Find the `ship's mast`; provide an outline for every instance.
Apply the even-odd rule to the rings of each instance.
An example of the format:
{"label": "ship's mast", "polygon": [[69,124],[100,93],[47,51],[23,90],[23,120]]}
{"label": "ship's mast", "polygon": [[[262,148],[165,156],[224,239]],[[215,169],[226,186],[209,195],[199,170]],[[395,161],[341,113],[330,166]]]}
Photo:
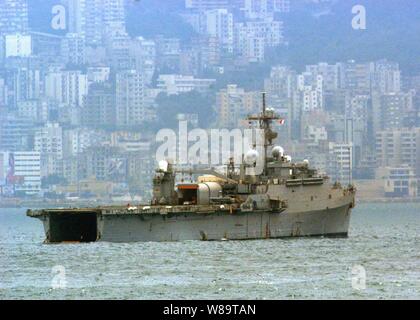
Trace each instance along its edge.
{"label": "ship's mast", "polygon": [[271,129],[271,124],[273,120],[280,120],[281,118],[276,115],[271,110],[267,112],[266,103],[266,94],[264,91],[262,94],[262,113],[258,115],[252,115],[247,117],[247,121],[258,121],[259,125],[259,129],[264,130],[264,175],[268,174],[267,173],[268,153],[268,148],[273,145],[273,140],[277,137],[277,133]]}

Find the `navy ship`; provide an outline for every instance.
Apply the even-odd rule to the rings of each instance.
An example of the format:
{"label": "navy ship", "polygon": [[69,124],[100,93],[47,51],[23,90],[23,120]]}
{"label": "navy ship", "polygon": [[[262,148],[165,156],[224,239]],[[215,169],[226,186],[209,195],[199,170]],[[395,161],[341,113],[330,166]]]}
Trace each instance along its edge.
{"label": "navy ship", "polygon": [[[253,149],[245,155],[246,161],[241,164],[238,172],[232,158],[223,174],[211,168],[196,170],[177,169],[175,165],[168,161],[161,163],[153,179],[153,198],[150,204],[126,206],[105,206],[89,208],[28,210],[27,215],[41,220],[44,226],[47,243],[104,241],[111,242],[155,242],[197,240],[237,240],[324,236],[329,237],[347,237],[352,209],[355,205],[356,189],[351,185],[344,187],[337,182],[332,183],[327,176],[319,175],[316,169],[310,168],[308,160],[294,164],[281,147],[273,145],[273,140],[277,138],[277,133],[272,130],[272,122],[281,119],[270,109],[266,109],[264,94],[262,108],[260,114],[248,116],[247,120],[256,122],[263,133],[263,167],[260,175],[250,174],[256,165],[257,152]],[[177,183],[176,175],[186,173],[200,175],[193,183]]]}

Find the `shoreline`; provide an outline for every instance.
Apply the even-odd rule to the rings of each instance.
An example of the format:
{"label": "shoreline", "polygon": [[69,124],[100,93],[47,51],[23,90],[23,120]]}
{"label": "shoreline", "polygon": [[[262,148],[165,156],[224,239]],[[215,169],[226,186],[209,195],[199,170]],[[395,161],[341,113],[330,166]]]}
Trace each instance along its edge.
{"label": "shoreline", "polygon": [[370,199],[358,199],[356,200],[356,204],[361,203],[420,203],[420,198],[372,198]]}

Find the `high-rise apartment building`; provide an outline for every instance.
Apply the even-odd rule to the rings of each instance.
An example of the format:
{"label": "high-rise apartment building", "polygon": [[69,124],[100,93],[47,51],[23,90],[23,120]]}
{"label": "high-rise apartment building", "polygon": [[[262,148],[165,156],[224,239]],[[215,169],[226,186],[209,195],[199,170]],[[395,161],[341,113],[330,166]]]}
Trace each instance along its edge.
{"label": "high-rise apartment building", "polygon": [[323,87],[323,79],[322,75],[316,74],[315,75],[309,72],[305,72],[297,76],[297,87],[301,101],[302,110],[306,112],[319,109],[323,109],[324,100],[323,97],[324,92]]}
{"label": "high-rise apartment building", "polygon": [[274,12],[277,12],[286,13],[290,12],[291,2],[290,0],[272,0],[273,2],[273,8]]}
{"label": "high-rise apartment building", "polygon": [[39,152],[43,156],[47,155],[51,155],[60,160],[63,156],[63,131],[61,126],[57,123],[48,123],[43,127],[41,128],[35,133],[34,146],[35,151]]}
{"label": "high-rise apartment building", "polygon": [[224,8],[228,8],[229,6],[229,0],[185,0],[185,5],[186,9],[189,9],[202,11],[216,9]]}
{"label": "high-rise apartment building", "polygon": [[94,83],[90,87],[89,92],[86,98],[86,102],[84,107],[82,110],[82,124],[89,127],[93,127],[110,126],[115,125],[116,117],[116,113],[115,92],[109,84]]}
{"label": "high-rise apartment building", "polygon": [[17,195],[37,195],[41,190],[41,161],[39,152],[31,151],[19,151],[15,152],[0,152],[0,190],[2,194]]}
{"label": "high-rise apartment building", "polygon": [[27,0],[0,0],[0,35],[12,34],[21,33],[28,33],[28,5]]}
{"label": "high-rise apartment building", "polygon": [[341,88],[352,90],[359,94],[366,94],[370,93],[371,89],[371,80],[373,69],[372,63],[358,63],[353,60],[349,61],[344,63],[339,63],[340,73],[340,82]]}
{"label": "high-rise apartment building", "polygon": [[42,79],[41,74],[41,70],[35,68],[21,67],[17,68],[10,72],[10,88],[13,89],[13,93],[10,105],[16,108],[20,101],[32,100],[40,98],[42,84],[41,86]]}
{"label": "high-rise apartment building", "polygon": [[243,6],[243,10],[247,18],[254,19],[264,19],[270,17],[272,17],[274,13],[279,12],[285,13],[290,11],[290,0],[242,0]]}
{"label": "high-rise apartment building", "polygon": [[328,166],[327,171],[333,182],[337,181],[344,185],[352,183],[353,168],[353,164],[352,157],[353,157],[352,150],[352,144],[341,144],[330,142],[329,147]]}
{"label": "high-rise apartment building", "polygon": [[35,151],[30,151],[28,152],[14,152],[13,157],[13,172],[14,176],[20,178],[20,182],[15,185],[15,192],[24,193],[28,195],[32,195],[37,194],[41,191],[41,160],[40,153]]}
{"label": "high-rise apartment building", "polygon": [[237,23],[235,25],[235,49],[240,56],[247,58],[248,62],[260,62],[264,60],[265,52],[266,48],[279,46],[283,41],[283,21],[276,21],[271,18],[268,18],[263,20],[254,20]]}
{"label": "high-rise apartment building", "polygon": [[216,98],[216,109],[218,110],[219,118],[219,126],[222,128],[236,128],[240,126],[245,116],[255,111],[260,110],[260,95],[254,92],[247,92],[242,88],[240,88],[236,85],[228,85],[226,89],[223,89],[218,92]]}
{"label": "high-rise apartment building", "polygon": [[212,10],[203,12],[203,21],[204,33],[210,36],[216,37],[224,50],[230,53],[234,52],[233,51],[234,39],[234,31],[233,14],[226,9],[216,9]]}
{"label": "high-rise apartment building", "polygon": [[61,46],[61,55],[64,59],[65,63],[73,65],[81,65],[85,64],[86,60],[86,53],[85,49],[86,45],[85,38],[79,34],[73,33],[69,33],[62,39]]}
{"label": "high-rise apartment building", "polygon": [[411,93],[394,93],[382,94],[372,93],[373,128],[374,132],[387,129],[401,128],[404,127],[404,115],[407,114],[407,111],[412,109],[413,102],[413,98]]}
{"label": "high-rise apartment building", "polygon": [[127,126],[139,124],[143,122],[147,119],[146,101],[145,88],[143,78],[141,74],[135,70],[128,70],[117,73],[116,80],[116,119],[117,125],[123,126]]}
{"label": "high-rise apartment building", "polygon": [[185,76],[177,74],[167,74],[165,75],[160,75],[157,80],[157,88],[161,89],[165,93],[168,95],[175,95],[192,91],[205,92],[209,90],[210,86],[214,85],[216,81],[215,79],[199,79],[192,76]]}
{"label": "high-rise apartment building", "polygon": [[376,159],[378,167],[397,167],[403,165],[407,165],[415,170],[418,177],[420,174],[420,128],[402,128],[404,129],[399,129],[380,131],[376,133]]}
{"label": "high-rise apartment building", "polygon": [[0,123],[0,149],[3,151],[27,151],[31,150],[33,146],[34,124],[32,120],[28,118],[10,116],[3,117]]}
{"label": "high-rise apartment building", "polygon": [[372,90],[378,92],[382,94],[395,93],[399,93],[401,90],[401,74],[398,63],[392,62],[385,60],[381,60],[374,63],[374,69],[372,79]]}
{"label": "high-rise apartment building", "polygon": [[98,45],[102,44],[103,39],[111,36],[116,33],[125,33],[125,19],[124,0],[68,0],[69,20],[69,32],[78,34],[84,37],[87,45]]}
{"label": "high-rise apartment building", "polygon": [[340,85],[340,69],[338,64],[331,65],[327,63],[319,63],[316,65],[306,65],[306,72],[312,73],[314,75],[321,75],[323,79],[323,84],[324,90],[330,91],[337,90]]}
{"label": "high-rise apartment building", "polygon": [[137,37],[130,42],[130,56],[134,61],[135,69],[143,74],[145,83],[149,85],[151,82],[156,69],[156,45],[155,41],[151,40],[144,39],[143,37]]}
{"label": "high-rise apartment building", "polygon": [[32,52],[32,40],[30,35],[26,35],[18,33],[14,34],[9,34],[5,36],[4,45],[5,58],[14,57],[18,57],[22,58],[31,56]]}
{"label": "high-rise apartment building", "polygon": [[389,167],[381,168],[377,173],[377,177],[384,179],[384,189],[386,197],[395,197],[399,198],[410,197],[417,197],[419,193],[418,184],[418,180],[414,172],[413,168],[406,166],[401,166],[397,167]]}
{"label": "high-rise apartment building", "polygon": [[48,73],[45,78],[45,91],[47,97],[55,100],[62,104],[71,105],[82,106],[84,103],[84,99],[88,92],[88,82],[87,75],[82,73],[80,70],[63,70],[61,71],[56,71]]}
{"label": "high-rise apartment building", "polygon": [[265,91],[266,91],[269,98],[277,95],[280,99],[290,99],[297,87],[297,76],[296,72],[287,66],[274,66],[271,70],[269,78],[265,79],[264,84]]}

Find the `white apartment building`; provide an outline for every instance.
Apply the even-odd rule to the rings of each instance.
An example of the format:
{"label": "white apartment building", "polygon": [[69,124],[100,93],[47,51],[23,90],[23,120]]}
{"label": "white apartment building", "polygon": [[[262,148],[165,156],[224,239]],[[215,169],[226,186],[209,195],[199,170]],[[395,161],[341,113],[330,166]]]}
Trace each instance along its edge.
{"label": "white apartment building", "polygon": [[58,102],[63,104],[70,105],[83,106],[84,102],[84,99],[88,92],[88,79],[87,75],[78,70],[63,70],[61,71],[54,71],[47,74],[45,78],[45,89],[47,97],[53,99]]}
{"label": "white apartment building", "polygon": [[28,0],[0,0],[0,34],[7,34],[24,33],[28,32]]}
{"label": "white apartment building", "polygon": [[353,150],[353,144],[339,144],[331,142],[330,141],[329,146],[328,174],[333,182],[339,182],[344,185],[352,184],[352,175],[353,163],[352,159],[353,155],[352,148]]}
{"label": "white apartment building", "polygon": [[31,56],[32,52],[32,39],[30,35],[18,34],[10,34],[5,36],[5,58],[12,57],[27,57]]}
{"label": "white apartment building", "polygon": [[14,152],[13,156],[14,158],[14,177],[22,177],[22,183],[15,184],[15,192],[23,192],[29,195],[33,195],[38,194],[41,190],[41,157],[39,152],[29,152]]}
{"label": "white apartment building", "polygon": [[331,65],[325,62],[321,62],[316,65],[306,65],[306,72],[311,73],[315,77],[321,75],[323,80],[323,84],[324,90],[337,90],[340,86],[340,68],[338,64]]}
{"label": "white apartment building", "polygon": [[290,8],[291,2],[290,0],[272,0],[273,2],[273,8],[274,12],[279,12],[286,13],[290,12]]}
{"label": "white apartment building", "polygon": [[273,13],[278,12],[290,12],[290,0],[243,0],[243,11],[245,12],[245,16],[250,19],[265,19],[269,17],[273,17]]}
{"label": "white apartment building", "polygon": [[20,117],[24,117],[32,119],[33,121],[37,121],[40,119],[39,104],[40,104],[38,100],[27,100],[25,101],[20,101],[18,104],[18,116]]}
{"label": "white apartment building", "polygon": [[156,56],[157,54],[155,41],[147,40],[142,37],[138,37],[131,41],[130,51],[130,55],[135,62],[135,69],[142,73],[146,85],[150,85],[151,84],[156,67]]}
{"label": "white apartment building", "polygon": [[244,0],[244,6],[243,10],[245,14],[245,16],[249,19],[264,19],[272,15],[273,11],[271,6],[270,8],[270,0]]}
{"label": "white apartment building", "polygon": [[242,53],[245,59],[249,62],[263,62],[265,57],[265,39],[261,37],[247,37],[244,44],[243,53]]}
{"label": "white apartment building", "polygon": [[264,61],[265,53],[265,49],[269,47],[275,47],[279,45],[283,42],[283,22],[267,18],[264,20],[248,21],[235,24],[235,51],[249,62],[259,62]]}
{"label": "white apartment building", "polygon": [[398,167],[391,167],[379,168],[377,171],[377,178],[381,178],[384,179],[384,189],[386,197],[395,197],[399,198],[404,197],[418,197],[418,180],[415,174],[414,169],[408,166],[400,166]]}
{"label": "white apartment building", "polygon": [[373,67],[371,63],[358,63],[354,60],[350,60],[344,63],[338,63],[338,67],[340,68],[340,88],[343,88],[353,90],[358,94],[366,94],[370,93],[371,89],[371,83],[372,73]]}
{"label": "white apartment building", "polygon": [[309,72],[305,72],[297,76],[297,88],[300,94],[302,107],[303,111],[308,111],[320,109],[323,109],[323,79],[322,75],[314,75]]}
{"label": "white apartment building", "polygon": [[123,126],[127,126],[139,124],[147,120],[148,113],[147,111],[146,100],[145,87],[142,75],[135,70],[120,71],[116,77],[116,102],[117,108],[116,113],[117,121],[117,125]]}
{"label": "white apartment building", "polygon": [[240,47],[241,38],[245,36],[257,37],[265,39],[265,45],[268,47],[275,47],[279,45],[283,42],[283,21],[276,21],[272,19],[266,19],[264,20],[248,21],[235,24],[236,29],[238,34],[237,43]]}
{"label": "white apartment building", "polygon": [[53,155],[57,159],[61,159],[63,156],[63,134],[62,127],[57,123],[47,123],[44,127],[40,128],[35,134],[34,141],[34,149],[38,152],[43,155]]}
{"label": "white apartment building", "polygon": [[63,152],[66,157],[71,156],[76,156],[76,155],[84,152],[88,148],[92,146],[96,146],[100,145],[107,140],[107,136],[104,131],[81,128],[75,128],[77,129],[65,130],[63,133]]}
{"label": "white apartment building", "polygon": [[229,0],[185,0],[185,5],[186,9],[200,10],[201,11],[210,10],[214,9],[227,8],[229,5]]}
{"label": "white apartment building", "polygon": [[415,169],[417,175],[420,175],[420,128],[402,128],[404,129],[399,129],[380,131],[376,133],[376,158],[378,167],[396,167],[406,165]]}
{"label": "white apartment building", "polygon": [[320,142],[324,141],[325,143],[328,139],[328,133],[325,127],[323,126],[318,127],[318,126],[311,125],[307,125],[304,129],[303,136],[303,140],[307,146],[308,147],[312,147],[319,150],[319,146]]}
{"label": "white apartment building", "polygon": [[86,45],[84,36],[74,33],[67,33],[65,37],[61,40],[61,54],[64,59],[64,63],[69,63],[75,65],[80,65],[85,64],[86,60]]}
{"label": "white apartment building", "polygon": [[204,33],[210,36],[213,36],[218,38],[221,45],[228,53],[233,53],[234,39],[234,31],[233,14],[226,9],[215,9],[203,13],[203,21]]}
{"label": "white apartment building", "polygon": [[191,76],[186,76],[175,74],[169,74],[167,75],[160,75],[157,81],[157,88],[160,89],[168,95],[175,95],[192,91],[196,91],[203,92],[209,89],[216,81],[215,79],[198,79]]}
{"label": "white apartment building", "polygon": [[236,85],[230,84],[226,88],[219,91],[216,97],[216,109],[218,110],[219,120],[218,125],[222,128],[235,128],[240,127],[243,123],[245,116],[249,114],[260,110],[261,97],[259,92],[247,92],[242,88],[241,88]]}
{"label": "white apartment building", "polygon": [[111,31],[117,33],[125,33],[125,19],[124,0],[68,0],[69,32],[78,34],[85,37],[87,45],[100,45],[103,39],[107,38],[111,35]]}
{"label": "white apartment building", "polygon": [[21,68],[16,69],[13,76],[14,76],[15,89],[16,95],[15,100],[16,102],[30,100],[34,100],[39,99],[41,92],[42,83],[41,74],[41,70],[33,68],[19,67]]}
{"label": "white apartment building", "polygon": [[404,127],[404,122],[403,124],[404,116],[409,110],[413,110],[413,94],[409,92],[410,93],[391,93],[383,94],[373,93],[372,96],[373,125],[375,132],[382,130],[400,128]]}
{"label": "white apartment building", "polygon": [[392,62],[385,60],[379,60],[374,63],[372,81],[372,90],[373,90],[382,94],[393,93],[399,93],[401,90],[401,74],[398,63]]}
{"label": "white apartment building", "polygon": [[74,129],[72,130],[68,130],[64,131],[63,142],[64,153],[68,156],[74,156],[82,152],[88,147],[90,146],[90,142],[89,135],[87,134],[83,134],[83,129]]}
{"label": "white apartment building", "polygon": [[0,78],[0,106],[7,105],[8,88],[6,84],[5,80],[6,79]]}
{"label": "white apartment building", "polygon": [[88,67],[87,71],[87,75],[88,83],[89,85],[93,83],[101,83],[105,82],[109,80],[110,72],[110,67],[102,66],[97,66],[95,67]]}
{"label": "white apartment building", "polygon": [[269,97],[275,96],[281,99],[288,99],[292,97],[297,87],[297,76],[296,72],[287,66],[274,66],[271,68],[270,77],[264,80],[264,88],[267,93]]}

